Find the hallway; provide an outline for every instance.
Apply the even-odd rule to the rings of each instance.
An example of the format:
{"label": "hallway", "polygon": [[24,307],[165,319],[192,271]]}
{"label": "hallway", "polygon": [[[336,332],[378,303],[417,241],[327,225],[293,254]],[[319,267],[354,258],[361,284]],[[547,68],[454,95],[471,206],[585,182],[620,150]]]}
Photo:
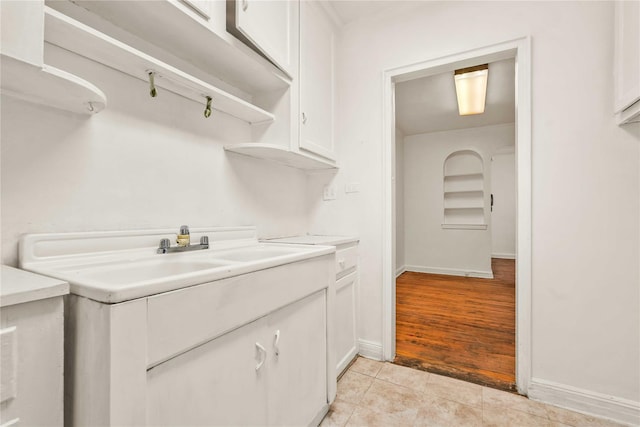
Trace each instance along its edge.
{"label": "hallway", "polygon": [[412,367],[504,390],[515,390],[515,260],[492,259],[493,279],[484,279],[410,272],[404,273],[396,279],[396,364]]}

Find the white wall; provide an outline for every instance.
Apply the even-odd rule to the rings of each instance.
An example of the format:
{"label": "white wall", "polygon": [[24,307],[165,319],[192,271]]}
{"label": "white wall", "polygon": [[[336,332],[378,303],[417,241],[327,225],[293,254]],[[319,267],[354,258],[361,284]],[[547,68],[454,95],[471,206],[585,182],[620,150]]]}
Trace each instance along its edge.
{"label": "white wall", "polygon": [[405,187],[404,178],[405,174],[404,157],[404,136],[400,128],[396,128],[395,135],[395,156],[393,176],[395,177],[395,184],[394,188],[395,192],[395,214],[396,232],[395,236],[396,247],[395,266],[396,272],[401,272],[405,265],[405,193],[404,189]]}
{"label": "white wall", "polygon": [[491,249],[492,257],[503,258],[515,258],[516,250],[516,184],[515,152],[512,150],[499,150],[493,153],[491,159],[491,185],[490,190],[494,197],[494,205],[491,214]]}
{"label": "white wall", "polygon": [[250,138],[250,128],[239,120],[215,111],[210,119],[205,119],[202,113],[204,106],[162,90],[156,98],[149,98],[147,83],[61,50],[47,54],[49,62],[89,80],[103,90],[108,98],[108,107],[98,115],[88,118],[2,96],[2,165],[2,263],[17,265],[17,241],[21,233],[162,228],[177,228],[182,224],[193,226],[256,225],[261,238],[307,233],[309,214],[306,201],[306,175],[300,171],[224,152],[223,145],[230,142],[244,142]]}
{"label": "white wall", "polygon": [[[405,201],[405,242],[407,270],[463,275],[465,274],[491,276],[491,225],[489,207],[491,184],[491,154],[499,148],[513,146],[515,139],[515,124],[507,124],[460,130],[413,135],[405,137],[404,161]],[[452,152],[469,149],[475,151],[482,157],[484,175],[485,223],[489,226],[484,230],[454,229],[443,229],[443,166],[445,160]]]}
{"label": "white wall", "polygon": [[[574,388],[639,404],[640,392],[640,294],[638,261],[640,257],[640,211],[639,162],[640,140],[639,131],[616,127],[612,113],[613,2],[479,2],[420,2],[403,4],[345,27],[338,42],[337,131],[341,168],[334,181],[358,180],[361,184],[357,205],[354,198],[340,197],[334,203],[317,206],[312,229],[360,234],[360,337],[369,343],[382,344],[382,179],[382,71],[528,35],[532,36],[532,233],[532,377],[561,385],[562,389]],[[309,189],[321,192],[322,178],[314,179]]]}

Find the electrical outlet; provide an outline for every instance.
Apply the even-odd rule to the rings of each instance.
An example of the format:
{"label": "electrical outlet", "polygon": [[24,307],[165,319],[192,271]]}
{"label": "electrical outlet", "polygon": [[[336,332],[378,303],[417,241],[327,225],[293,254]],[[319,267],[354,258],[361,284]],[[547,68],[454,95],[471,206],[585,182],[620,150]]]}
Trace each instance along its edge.
{"label": "electrical outlet", "polygon": [[323,194],[323,200],[327,201],[330,200],[335,200],[336,198],[336,190],[334,185],[327,185],[324,187]]}

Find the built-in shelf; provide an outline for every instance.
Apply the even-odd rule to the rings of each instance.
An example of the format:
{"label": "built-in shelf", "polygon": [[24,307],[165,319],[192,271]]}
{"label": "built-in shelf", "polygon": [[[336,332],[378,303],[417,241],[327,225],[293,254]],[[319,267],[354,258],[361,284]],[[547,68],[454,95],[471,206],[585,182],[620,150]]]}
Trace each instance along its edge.
{"label": "built-in shelf", "polygon": [[282,146],[272,144],[254,143],[242,143],[224,146],[226,151],[265,160],[269,160],[287,166],[308,171],[331,170],[338,170],[337,165],[317,159],[299,152],[292,151]]}
{"label": "built-in shelf", "polygon": [[447,179],[466,178],[469,179],[478,178],[482,178],[483,174],[480,172],[476,173],[466,173],[448,174],[444,175],[444,178]]}
{"label": "built-in shelf", "polygon": [[456,192],[444,192],[444,209],[469,208],[484,208],[484,195],[483,191],[460,191]]}
{"label": "built-in shelf", "polygon": [[97,113],[106,107],[106,97],[100,89],[87,81],[65,71],[46,65],[39,66],[25,62],[2,53],[1,63],[2,82],[1,86],[2,94],[38,104],[45,105],[76,113],[89,115]]}
{"label": "built-in shelf", "polygon": [[[445,160],[443,170],[443,221],[442,228],[457,229],[486,229],[484,214],[485,199],[484,194],[484,187],[483,162],[482,158],[477,152],[470,150],[462,150],[450,154]],[[475,227],[469,228],[469,224]]]}
{"label": "built-in shelf", "polygon": [[157,59],[48,7],[45,7],[45,41],[145,81],[149,80],[149,72],[154,72],[156,88],[167,90],[204,105],[208,95],[212,98],[212,108],[234,116],[251,124],[273,122],[276,116],[269,112]]}
{"label": "built-in shelf", "polygon": [[442,224],[442,228],[445,229],[451,229],[472,230],[486,230],[487,228],[487,224]]}
{"label": "built-in shelf", "polygon": [[449,191],[445,190],[444,192],[445,196],[448,195],[462,196],[473,197],[483,196],[484,192],[483,190],[453,190]]}

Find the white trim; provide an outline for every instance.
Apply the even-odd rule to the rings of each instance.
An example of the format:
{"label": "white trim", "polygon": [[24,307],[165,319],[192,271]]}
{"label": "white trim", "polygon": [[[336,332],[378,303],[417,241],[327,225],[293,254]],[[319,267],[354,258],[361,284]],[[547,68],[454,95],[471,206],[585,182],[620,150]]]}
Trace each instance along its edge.
{"label": "white trim", "polygon": [[532,378],[530,384],[528,398],[568,409],[574,411],[610,419],[615,421],[637,425],[640,419],[640,403],[633,401],[553,382],[536,378]]}
{"label": "white trim", "polygon": [[492,271],[481,271],[458,269],[436,267],[424,266],[407,265],[405,267],[406,271],[424,273],[447,275],[469,277],[492,279],[494,278]]}
{"label": "white trim", "polygon": [[381,344],[375,342],[359,339],[358,341],[359,355],[370,359],[377,360],[384,360],[383,355],[383,349]]}
{"label": "white trim", "polygon": [[383,139],[382,168],[383,209],[382,250],[382,343],[384,360],[392,360],[395,356],[395,273],[393,253],[394,236],[393,219],[392,165],[395,131],[395,114],[394,101],[395,83],[475,65],[479,59],[489,62],[516,57],[516,130],[517,195],[516,324],[516,383],[520,394],[527,394],[531,375],[531,211],[531,37],[521,38],[400,67],[384,71],[382,80],[383,106],[382,135]]}
{"label": "white trim", "polygon": [[407,271],[406,266],[402,266],[396,269],[396,278],[398,277],[406,271]]}
{"label": "white trim", "polygon": [[491,256],[491,258],[503,259],[511,259],[515,260],[516,258],[516,254],[514,253],[492,253]]}

